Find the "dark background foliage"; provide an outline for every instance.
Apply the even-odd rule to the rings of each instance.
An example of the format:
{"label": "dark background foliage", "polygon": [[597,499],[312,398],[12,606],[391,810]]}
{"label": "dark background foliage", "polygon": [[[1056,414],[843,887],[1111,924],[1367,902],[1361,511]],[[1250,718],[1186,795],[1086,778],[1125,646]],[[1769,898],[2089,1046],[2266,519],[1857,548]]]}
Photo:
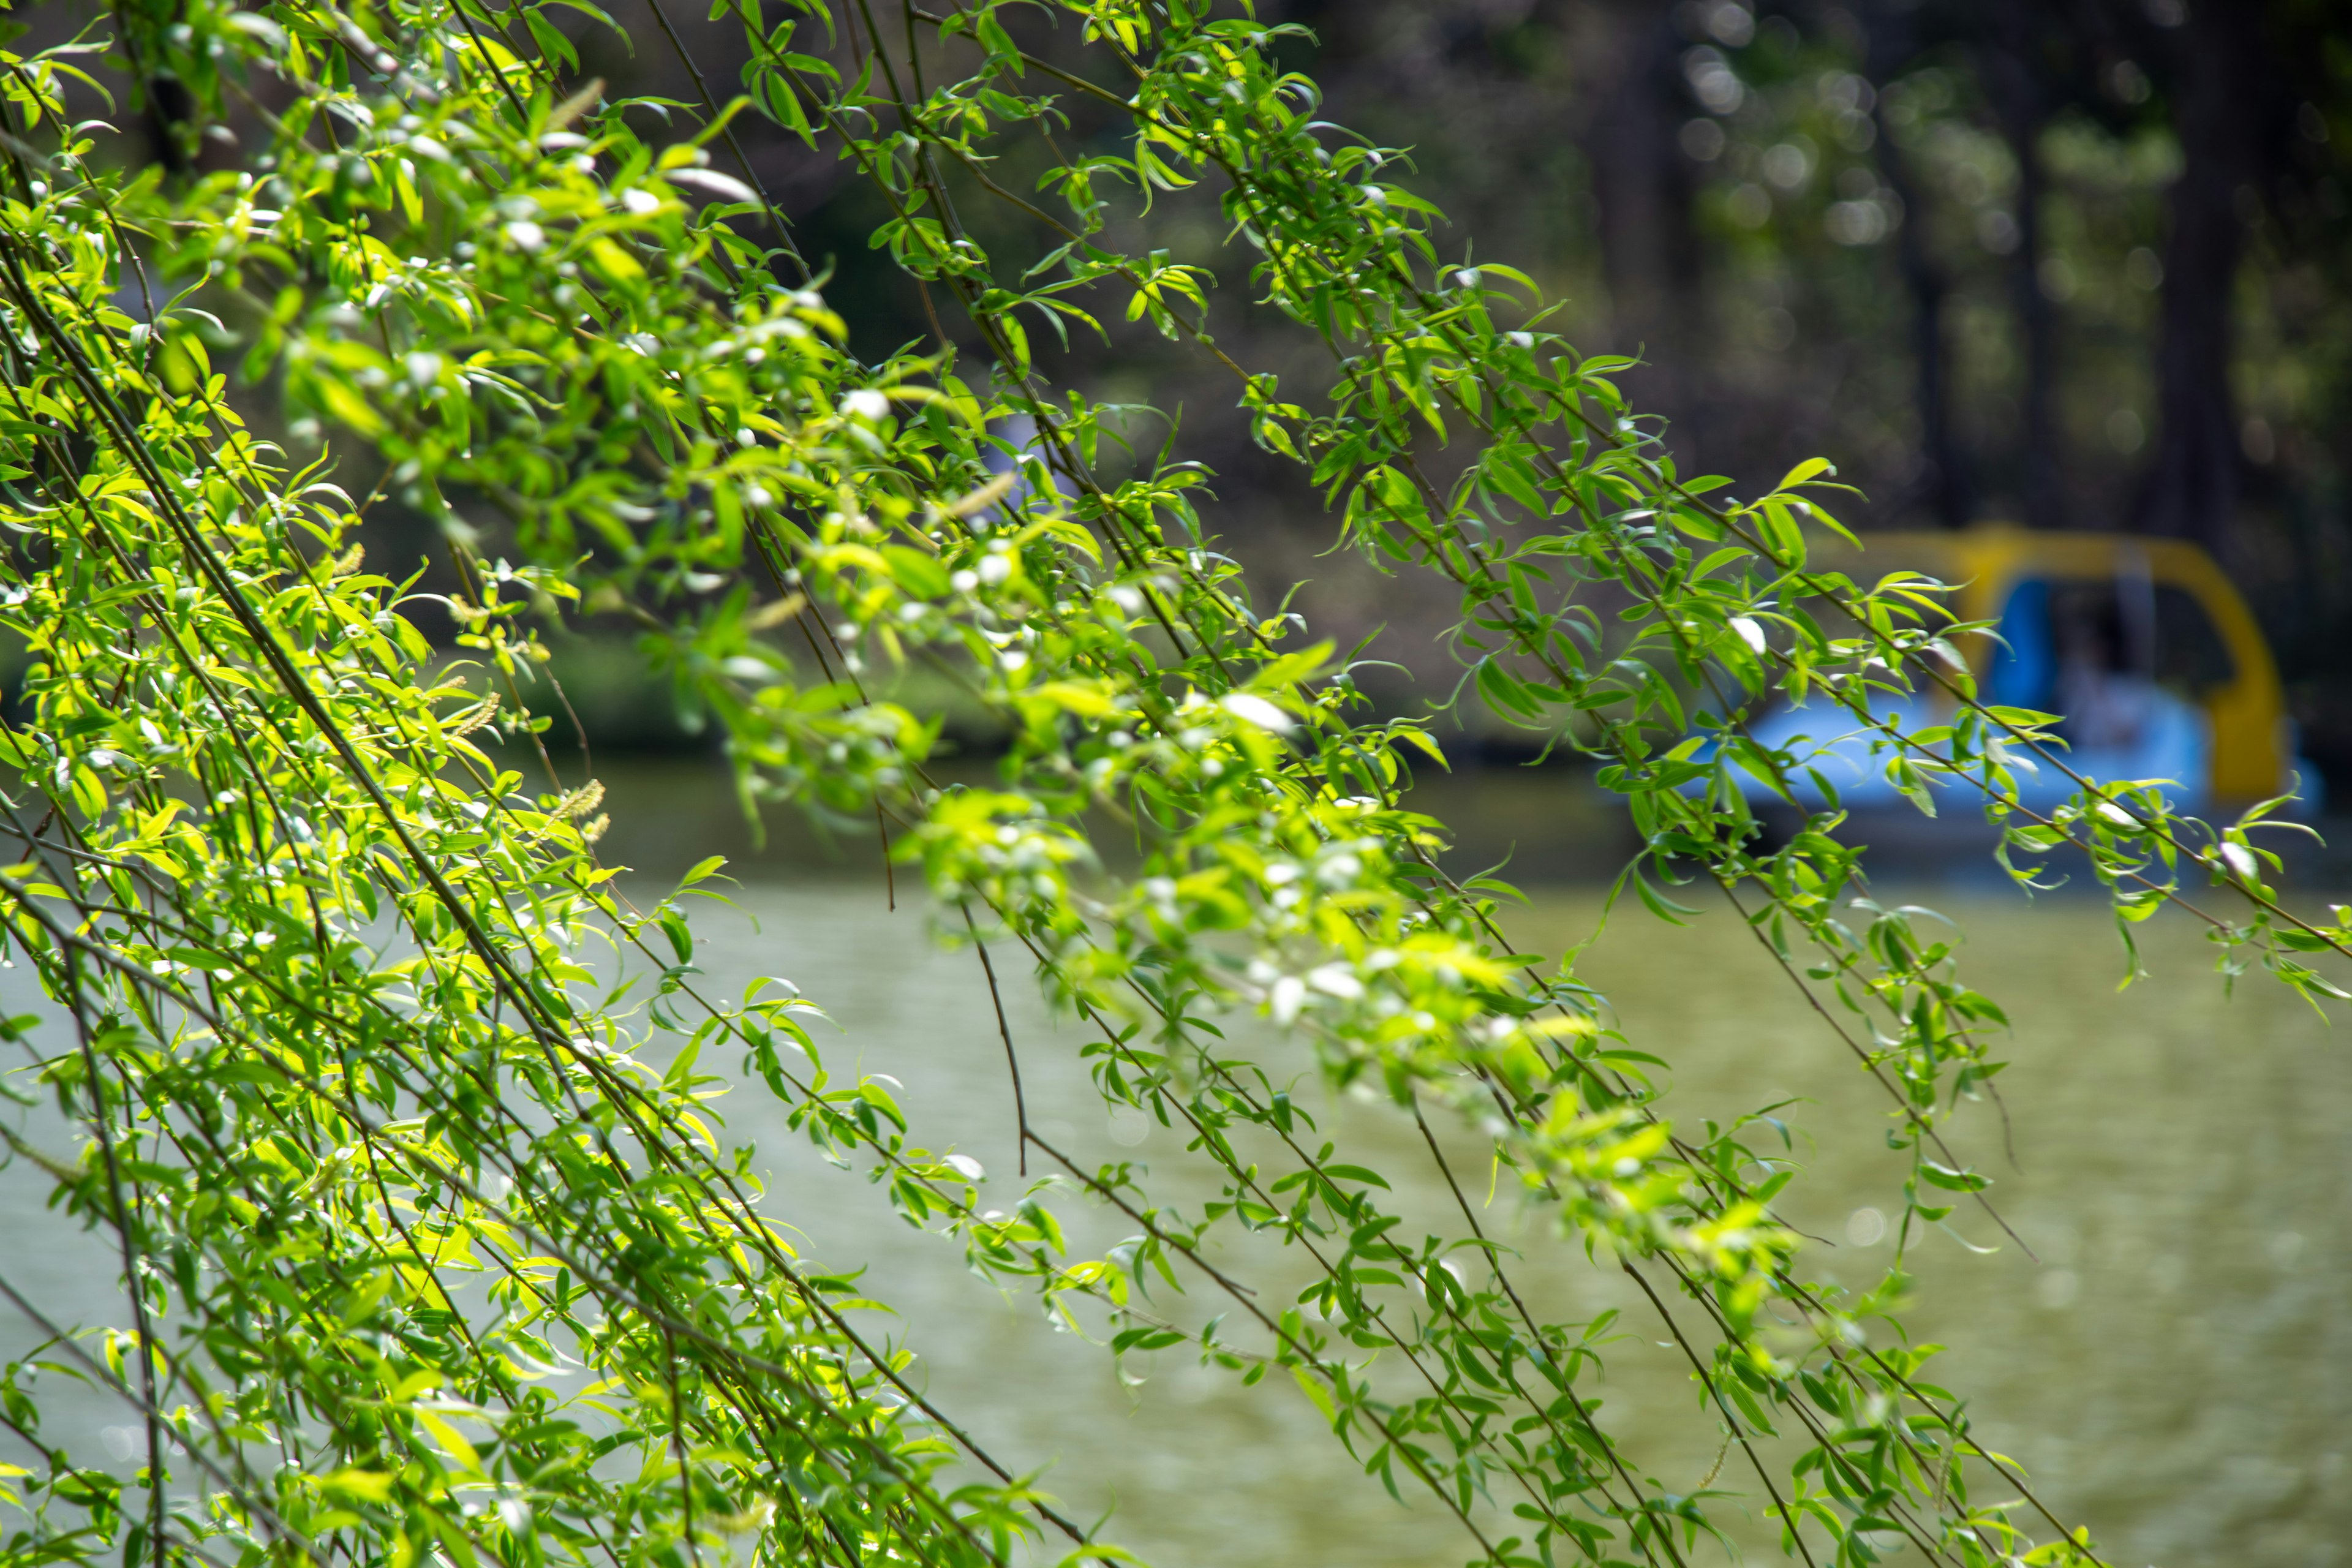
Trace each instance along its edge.
{"label": "dark background foliage", "polygon": [[[1643,355],[1630,384],[1687,464],[1756,485],[1818,451],[1863,490],[1853,517],[1866,527],[1959,526],[1982,520],[2189,536],[2208,545],[2252,597],[2283,661],[2307,750],[2343,786],[2352,773],[2352,535],[2342,458],[2352,435],[2352,10],[2328,0],[1885,0],[1853,6],[1729,0],[1289,0],[1273,12],[1313,30],[1290,47],[1328,92],[1327,116],[1410,153],[1415,187],[1444,207],[1465,246],[1523,268],[1567,301],[1567,327],[1586,349]],[[1274,587],[1315,575],[1303,606],[1346,642],[1387,628],[1372,651],[1414,670],[1423,698],[1451,684],[1431,635],[1445,610],[1354,563],[1327,558],[1331,524],[1291,468],[1251,453],[1223,386],[1192,357],[1140,332],[1115,332],[1111,350],[1074,342],[1098,393],[1185,407],[1186,432],[1223,476],[1215,519]],[[760,172],[836,269],[830,294],[877,347],[929,331],[921,300],[864,245],[871,198],[836,165],[774,139],[751,147]],[[1188,193],[1160,204],[1160,244],[1219,272],[1223,331],[1281,338],[1280,324],[1243,319],[1249,282],[1208,201]],[[681,90],[652,47],[630,57],[583,31],[593,68],[641,91]],[[1295,384],[1321,374],[1302,346],[1257,341],[1239,359],[1290,364]],[[694,42],[722,92],[735,41],[713,28]]]}
{"label": "dark background foliage", "polygon": [[[1410,158],[1409,184],[1445,209],[1463,250],[1522,268],[1564,303],[1563,326],[1583,349],[1641,355],[1628,384],[1688,467],[1757,487],[1816,452],[1861,489],[1848,518],[1865,528],[1956,527],[1984,521],[2188,536],[2209,546],[2252,599],[2282,661],[2306,753],[2352,789],[2352,543],[2343,455],[2352,442],[2352,7],[2335,0],[1265,0],[1260,13],[1310,30],[1286,47],[1327,91],[1325,115]],[[1437,637],[1451,607],[1331,548],[1333,522],[1297,469],[1251,448],[1224,375],[1194,353],[1111,318],[1108,345],[1080,332],[1055,373],[1105,398],[1181,409],[1183,440],[1221,475],[1210,520],[1275,595],[1312,577],[1297,602],[1320,631],[1395,664],[1365,682],[1397,706],[1443,699],[1455,673]],[[757,177],[793,217],[803,252],[830,265],[826,293],[872,353],[935,333],[939,318],[867,237],[885,214],[855,172],[747,114],[735,126]],[[581,76],[602,75],[616,91],[691,101],[736,92],[742,37],[683,8],[623,0],[618,34],[585,21],[573,31]],[[1295,394],[1328,379],[1316,345],[1266,312],[1248,312],[1247,248],[1227,246],[1212,192],[1156,196],[1151,243],[1217,274],[1214,319],[1244,363],[1279,366]],[[1005,256],[1055,240],[977,189],[962,216]],[[666,732],[615,692],[614,733],[622,742]],[[1067,135],[1077,144],[1110,132],[1073,98]],[[697,84],[659,35],[678,29],[705,79]],[[1024,45],[1047,55],[1076,45],[1040,24]],[[432,543],[388,516],[395,556]],[[1027,195],[1032,172],[999,166],[999,184]],[[202,157],[158,133],[157,157]]]}

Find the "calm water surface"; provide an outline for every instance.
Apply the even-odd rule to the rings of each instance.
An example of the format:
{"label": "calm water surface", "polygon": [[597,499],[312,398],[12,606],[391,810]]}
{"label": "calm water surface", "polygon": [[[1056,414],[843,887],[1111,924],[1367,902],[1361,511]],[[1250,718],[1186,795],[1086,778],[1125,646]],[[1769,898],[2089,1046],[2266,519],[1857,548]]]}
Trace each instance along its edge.
{"label": "calm water surface", "polygon": [[[2091,902],[1946,891],[1922,894],[1963,925],[1969,973],[2016,1021],[2006,1089],[2016,1169],[1990,1107],[1964,1112],[1956,1136],[1964,1154],[2001,1176],[1994,1195],[2038,1261],[1964,1209],[1954,1223],[1984,1257],[1938,1235],[1915,1255],[1924,1298],[1908,1320],[1915,1335],[1948,1345],[1939,1380],[1968,1396],[1985,1436],[2027,1466],[2061,1514],[2090,1523],[2116,1564],[2326,1564],[2352,1557],[2352,1085],[2344,1037],[2276,987],[2247,981],[2226,997],[2186,925],[2159,923],[2145,937],[2155,977],[2117,994],[2122,962],[2111,925]],[[877,1192],[798,1147],[761,1089],[723,1100],[732,1137],[757,1144],[773,1213],[800,1230],[805,1253],[829,1266],[868,1263],[873,1293],[902,1309],[887,1328],[919,1353],[932,1394],[1011,1466],[1045,1468],[1046,1487],[1159,1567],[1445,1564],[1466,1555],[1459,1531],[1425,1502],[1402,1509],[1349,1461],[1297,1389],[1270,1381],[1253,1391],[1164,1352],[1117,1376],[1108,1359],[966,1273],[954,1246],[898,1224]],[[1680,930],[1622,913],[1583,972],[1609,993],[1633,1043],[1676,1064],[1667,1110],[1685,1123],[1785,1100],[1807,1171],[1782,1199],[1790,1219],[1823,1240],[1822,1271],[1862,1283],[1888,1256],[1874,1219],[1899,1204],[1900,1168],[1884,1148],[1885,1102],[1739,926],[1715,911]],[[931,944],[926,910],[904,899],[888,913],[877,873],[843,865],[747,883],[698,922],[713,986],[735,991],[761,973],[790,977],[835,1016],[828,1061],[898,1078],[920,1139],[981,1159],[1000,1207],[1017,1195],[1010,1089],[977,964]],[[1691,1490],[1716,1468],[1721,1442],[1680,1362],[1623,1283],[1517,1216],[1505,1197],[1489,1217],[1527,1255],[1518,1273],[1542,1311],[1573,1319],[1623,1307],[1601,1415],[1667,1491]],[[1076,1036],[1056,1032],[1026,986],[1010,988],[1032,1112],[1044,1134],[1092,1158],[1150,1163],[1159,1194],[1188,1205],[1209,1194],[1164,1129],[1107,1118],[1077,1063]],[[63,1229],[12,1173],[3,1256],[11,1279],[93,1322],[115,1317],[107,1255]],[[1430,1169],[1414,1134],[1381,1106],[1325,1104],[1326,1129],[1391,1175]],[[630,858],[658,869],[727,831],[682,787]],[[1559,946],[1591,928],[1597,891],[1545,891],[1516,921],[1522,947]],[[122,1417],[89,1403],[65,1417],[79,1452],[125,1443]],[[1221,1260],[1273,1288],[1304,1279],[1281,1253],[1244,1247]],[[1110,1246],[1126,1228],[1066,1194],[1076,1246]],[[1442,1222],[1444,1195],[1432,1174],[1397,1195],[1409,1215]],[[1242,1043],[1279,1072],[1310,1070],[1297,1048],[1243,1033]],[[1542,825],[1543,810],[1518,801],[1483,814],[1488,823]],[[1596,835],[1607,826],[1566,808],[1555,819]],[[1753,1490],[1753,1479],[1726,1464],[1716,1484]]]}

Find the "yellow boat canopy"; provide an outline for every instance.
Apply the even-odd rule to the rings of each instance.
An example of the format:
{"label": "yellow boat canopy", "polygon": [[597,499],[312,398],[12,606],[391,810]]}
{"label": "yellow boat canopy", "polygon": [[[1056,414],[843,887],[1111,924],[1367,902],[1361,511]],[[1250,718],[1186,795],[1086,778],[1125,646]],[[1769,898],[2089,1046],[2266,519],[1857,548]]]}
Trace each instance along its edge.
{"label": "yellow boat canopy", "polygon": [[2112,606],[2124,641],[2147,674],[2201,709],[2210,727],[2207,777],[2200,781],[2213,805],[2241,805],[2283,793],[2291,784],[2294,750],[2275,661],[2242,597],[2204,549],[2184,541],[2100,532],[2029,531],[2004,523],[1958,531],[1864,532],[1859,558],[1842,543],[1822,551],[1817,559],[1868,581],[1892,570],[1916,570],[1955,586],[1951,610],[1964,621],[2001,621],[2006,647],[1990,637],[1972,638],[1967,653],[1984,690],[2022,706],[2051,708],[2052,702],[2031,700],[2053,659],[2048,639],[2021,611],[2038,608],[2046,626],[2053,605],[2098,595]]}

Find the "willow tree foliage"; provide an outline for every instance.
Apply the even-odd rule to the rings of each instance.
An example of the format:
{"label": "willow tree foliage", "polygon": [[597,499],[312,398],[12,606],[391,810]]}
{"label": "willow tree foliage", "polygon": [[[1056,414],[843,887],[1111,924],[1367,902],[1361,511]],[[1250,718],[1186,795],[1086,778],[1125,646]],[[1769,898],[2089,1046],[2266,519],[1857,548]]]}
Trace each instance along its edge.
{"label": "willow tree foliage", "polygon": [[[1909,1165],[1904,1241],[1986,1187],[1941,1131],[1989,1083],[2001,1014],[1903,913],[1850,908],[1856,867],[1832,811],[1768,850],[1748,805],[1805,763],[1749,741],[1742,719],[1777,692],[1846,708],[1916,800],[1981,795],[2024,879],[2053,852],[2085,856],[2126,925],[2210,886],[2223,964],[2328,991],[2305,962],[2352,939],[2282,910],[2243,832],[2176,819],[2155,784],[2093,784],[2047,816],[2019,801],[2015,770],[2066,768],[2044,715],[1980,704],[1933,584],[1808,564],[1831,519],[1818,459],[1748,500],[1685,475],[1510,266],[1458,254],[1393,154],[1318,121],[1315,84],[1275,63],[1278,27],[1187,0],[737,6],[742,73],[688,106],[610,100],[537,5],[132,2],[69,46],[6,58],[0,270],[5,626],[30,658],[6,750],[5,942],[58,1005],[5,1026],[79,1142],[8,1140],[121,1256],[121,1312],[8,1369],[0,1415],[26,1450],[8,1496],[8,1561],[178,1564],[981,1563],[1116,1558],[1025,1480],[1041,1456],[985,1453],[872,1329],[852,1280],[806,1263],[703,1103],[723,1069],[983,1276],[1099,1325],[1105,1353],[1182,1347],[1271,1398],[1311,1398],[1369,1471],[1458,1521],[1468,1562],[1687,1563],[1735,1507],[1767,1511],[1805,1563],[2097,1561],[1887,1325],[1904,1265],[1866,1293],[1821,1283],[1774,1205],[1792,1173],[1746,1125],[1673,1127],[1655,1111],[1651,1043],[1622,1039],[1570,957],[1515,952],[1496,928],[1496,889],[1448,877],[1441,826],[1399,802],[1439,746],[1415,721],[1368,716],[1342,657],[1251,592],[1202,516],[1208,473],[1037,369],[1031,351],[1121,312],[1224,367],[1260,445],[1312,470],[1349,544],[1458,593],[1465,700],[1594,759],[1647,846],[1622,885],[1664,913],[1670,883],[1727,897],[1878,1084]],[[1025,1184],[932,1148],[880,1083],[828,1072],[792,986],[711,991],[677,899],[632,898],[597,853],[599,789],[542,775],[528,707],[551,623],[619,616],[722,729],[746,798],[872,820],[992,986],[1034,967],[1106,1098],[1176,1129],[1223,1196],[1180,1212],[1133,1165],[1091,1169],[1024,1124]],[[1592,1410],[1607,1336],[1531,1310],[1470,1198],[1439,1235],[1399,1225],[1382,1176],[1313,1131],[1288,1090],[1317,1073],[1453,1142],[1473,1137],[1559,1244],[1636,1280],[1731,1453],[1712,1492],[1671,1495],[1625,1456]],[[887,212],[874,246],[919,282],[940,337],[863,363],[730,131],[765,114],[867,181]],[[352,534],[383,495],[439,520],[464,574],[457,658],[418,631],[416,587],[369,568]],[[941,781],[936,721],[868,696],[868,679],[911,663],[955,684],[1010,736],[989,785]],[[42,1363],[110,1390],[145,1434],[129,1477],[76,1460],[43,1430]],[[1205,189],[1255,268],[1245,302],[1149,246],[1154,197]],[[1220,309],[1282,311],[1330,357],[1310,387],[1223,356]],[[1296,1300],[1255,1288],[1218,1259],[1239,1230],[1278,1237],[1313,1278]],[[1101,1258],[1072,1255],[1055,1208],[1106,1206],[1132,1235]],[[1949,694],[1952,721],[1905,733],[1873,694],[1918,685]],[[94,110],[161,126],[163,167],[124,168]],[[1215,1020],[1259,1013],[1284,1044],[1254,1057]],[[658,983],[616,992],[612,948]]]}

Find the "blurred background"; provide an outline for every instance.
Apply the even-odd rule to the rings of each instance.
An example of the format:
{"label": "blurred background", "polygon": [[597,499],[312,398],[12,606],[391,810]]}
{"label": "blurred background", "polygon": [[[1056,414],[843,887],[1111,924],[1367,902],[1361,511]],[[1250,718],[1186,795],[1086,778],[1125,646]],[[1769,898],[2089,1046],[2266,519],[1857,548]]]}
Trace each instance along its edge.
{"label": "blurred background", "polygon": [[[1559,326],[1583,350],[1641,355],[1628,387],[1690,470],[1766,483],[1802,456],[1826,455],[1862,493],[1846,513],[1861,528],[1958,528],[1986,521],[2183,537],[2209,549],[2249,600],[2280,664],[2303,752],[2342,788],[2352,779],[2352,529],[2344,458],[2352,437],[2352,12],[2337,0],[1265,0],[1260,15],[1311,29],[1282,47],[1328,94],[1323,115],[1408,154],[1402,181],[1445,207],[1458,247],[1524,268],[1566,306]],[[1080,342],[1056,373],[1103,398],[1181,411],[1183,446],[1221,475],[1208,517],[1273,594],[1311,578],[1300,602],[1318,631],[1401,666],[1370,681],[1385,703],[1408,709],[1449,691],[1456,672],[1437,641],[1452,608],[1432,586],[1332,556],[1333,521],[1290,464],[1253,448],[1213,369],[1142,329],[1114,327],[1110,344]],[[793,216],[804,251],[832,260],[828,295],[871,353],[929,335],[919,296],[866,241],[882,214],[845,165],[748,118],[739,123],[762,181]],[[1149,242],[1218,274],[1215,324],[1239,358],[1309,394],[1328,376],[1316,346],[1247,301],[1246,251],[1225,247],[1212,191],[1161,199]],[[614,6],[625,34],[579,26],[580,68],[625,92],[693,99],[694,89],[641,1]],[[662,707],[614,689],[589,717],[620,743],[676,742]],[[740,35],[673,9],[669,17],[722,96],[741,62]],[[982,201],[965,215],[1006,256],[1035,247]],[[1041,18],[1024,44],[1052,55],[1076,46]],[[1072,138],[1113,134],[1078,117]]]}
{"label": "blurred background", "polygon": [[[2248,604],[2280,671],[2296,752],[2352,797],[2352,16],[2341,0],[1258,0],[1261,17],[1294,26],[1279,53],[1324,89],[1321,115],[1402,154],[1382,172],[1445,209],[1441,247],[1525,269],[1562,309],[1551,322],[1583,351],[1639,356],[1624,383],[1688,472],[1728,474],[1743,494],[1818,454],[1858,489],[1843,516],[1861,530],[1962,530],[1985,522],[2189,541],[2211,555]],[[1442,641],[1456,607],[1422,574],[1391,578],[1332,547],[1335,521],[1297,468],[1251,445],[1223,372],[1100,300],[1108,340],[1037,341],[1046,374],[1138,411],[1129,434],[1148,452],[1169,437],[1219,476],[1203,515],[1273,598],[1295,585],[1315,632],[1391,663],[1363,680],[1385,708],[1412,711],[1445,698],[1460,674]],[[748,114],[733,128],[868,357],[944,333],[980,374],[979,345],[868,244],[885,211],[846,163]],[[570,54],[568,76],[684,109],[736,93],[746,50],[739,26],[668,0],[613,0],[610,27],[576,10],[538,41]],[[1214,188],[1194,187],[1112,221],[1114,238],[1212,271],[1212,325],[1234,355],[1309,405],[1333,374],[1321,345],[1251,300],[1248,248],[1226,244]],[[609,749],[692,749],[701,742],[634,653],[591,638],[569,646],[563,666],[592,738]],[[971,189],[959,215],[1011,272],[1058,243],[1027,218]],[[437,531],[394,492],[373,516],[377,563],[444,571]],[[182,172],[238,156],[152,114],[121,153]],[[1077,31],[1044,10],[1009,15],[1025,49],[1080,65]],[[99,14],[88,0],[56,0],[21,12],[31,47],[64,40]],[[1120,145],[1127,122],[1067,96],[1065,151]],[[1475,721],[1467,754],[1517,761],[1538,747]],[[808,25],[793,47],[846,58],[859,41]],[[1020,189],[1036,150],[1008,146],[997,173]],[[346,455],[340,477],[364,490],[376,477]],[[494,518],[460,504],[496,545]]]}

